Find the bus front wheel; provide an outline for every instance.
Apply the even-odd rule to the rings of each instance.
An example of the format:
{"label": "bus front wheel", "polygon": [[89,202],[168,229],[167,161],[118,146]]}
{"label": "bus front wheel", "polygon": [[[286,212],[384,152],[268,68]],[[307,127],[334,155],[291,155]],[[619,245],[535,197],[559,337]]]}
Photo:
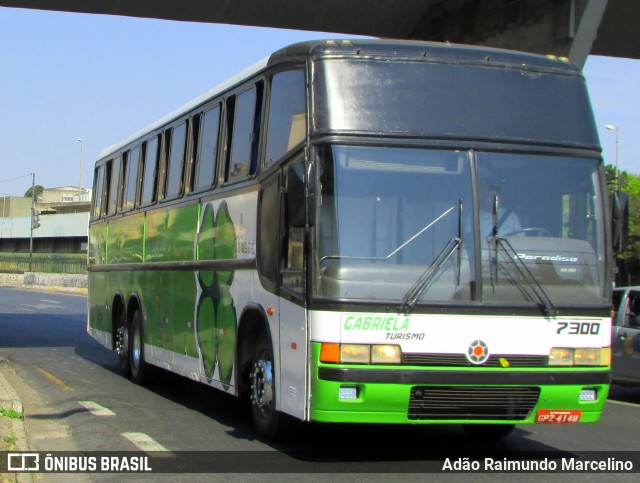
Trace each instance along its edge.
{"label": "bus front wheel", "polygon": [[274,378],[273,355],[272,347],[267,337],[266,331],[263,330],[256,343],[250,374],[250,394],[252,417],[257,432],[271,439],[278,439],[282,436],[284,423],[283,414],[276,410],[276,387]]}

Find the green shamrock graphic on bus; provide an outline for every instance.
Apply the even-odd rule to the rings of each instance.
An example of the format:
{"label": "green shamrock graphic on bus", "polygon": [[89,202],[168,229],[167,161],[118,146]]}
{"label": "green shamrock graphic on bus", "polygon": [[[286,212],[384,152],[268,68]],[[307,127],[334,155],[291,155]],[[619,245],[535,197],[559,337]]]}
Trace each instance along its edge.
{"label": "green shamrock graphic on bus", "polygon": [[[197,285],[197,294],[195,310],[195,336],[208,383],[214,380],[217,366],[218,370],[218,380],[223,383],[225,390],[229,389],[233,372],[237,321],[236,309],[230,289],[234,276],[234,271],[212,270],[199,270],[195,273]],[[212,202],[205,204],[202,209],[195,246],[195,258],[200,261],[211,260],[229,260],[237,258],[236,241],[236,231],[228,209],[228,204],[224,200],[217,209],[217,214]]]}

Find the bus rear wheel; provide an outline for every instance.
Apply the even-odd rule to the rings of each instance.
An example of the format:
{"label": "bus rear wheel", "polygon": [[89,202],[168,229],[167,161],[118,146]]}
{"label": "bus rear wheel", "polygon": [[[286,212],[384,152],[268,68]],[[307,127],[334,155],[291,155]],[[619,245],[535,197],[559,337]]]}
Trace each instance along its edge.
{"label": "bus rear wheel", "polygon": [[144,333],[143,329],[142,316],[138,309],[133,316],[129,331],[129,348],[128,355],[131,379],[135,383],[139,385],[144,385],[150,382],[151,376],[151,369],[145,361],[144,352]]}
{"label": "bus rear wheel", "polygon": [[131,373],[130,371],[129,350],[130,346],[129,339],[129,330],[126,321],[126,314],[122,310],[118,316],[117,325],[115,347],[118,355],[120,372],[125,377],[129,377]]}
{"label": "bus rear wheel", "polygon": [[255,346],[254,355],[251,366],[250,379],[250,394],[251,409],[254,425],[258,433],[274,440],[282,438],[284,431],[284,415],[276,410],[276,387],[274,378],[273,357],[273,349],[264,330],[258,338]]}

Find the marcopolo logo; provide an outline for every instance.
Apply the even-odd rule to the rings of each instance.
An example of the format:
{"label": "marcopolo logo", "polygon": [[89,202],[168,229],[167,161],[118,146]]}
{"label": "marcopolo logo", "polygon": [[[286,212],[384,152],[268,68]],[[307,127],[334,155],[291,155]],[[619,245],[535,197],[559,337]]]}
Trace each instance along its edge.
{"label": "marcopolo logo", "polygon": [[466,353],[467,358],[471,363],[476,365],[483,364],[487,360],[489,356],[489,352],[487,344],[481,340],[474,340],[469,346]]}

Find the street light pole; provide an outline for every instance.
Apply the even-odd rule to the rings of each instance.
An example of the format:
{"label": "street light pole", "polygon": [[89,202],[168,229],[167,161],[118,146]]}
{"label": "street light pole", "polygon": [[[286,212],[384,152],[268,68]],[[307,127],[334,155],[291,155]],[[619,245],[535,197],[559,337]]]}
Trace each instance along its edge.
{"label": "street light pole", "polygon": [[78,202],[81,202],[82,188],[82,174],[83,154],[83,143],[82,139],[77,139],[80,144],[80,154],[79,185],[79,193]]}
{"label": "street light pole", "polygon": [[605,127],[608,130],[614,131],[616,136],[615,143],[616,141],[615,148],[615,164],[616,186],[616,190],[619,191],[620,189],[620,181],[618,165],[619,161],[619,126],[614,125],[610,124],[605,125]]}
{"label": "street light pole", "polygon": [[34,226],[33,219],[34,221],[35,198],[35,173],[31,173],[32,177],[32,186],[31,191],[32,193],[31,198],[32,204],[31,204],[30,227],[30,241],[29,262],[29,272],[32,272],[33,260],[33,232]]}

